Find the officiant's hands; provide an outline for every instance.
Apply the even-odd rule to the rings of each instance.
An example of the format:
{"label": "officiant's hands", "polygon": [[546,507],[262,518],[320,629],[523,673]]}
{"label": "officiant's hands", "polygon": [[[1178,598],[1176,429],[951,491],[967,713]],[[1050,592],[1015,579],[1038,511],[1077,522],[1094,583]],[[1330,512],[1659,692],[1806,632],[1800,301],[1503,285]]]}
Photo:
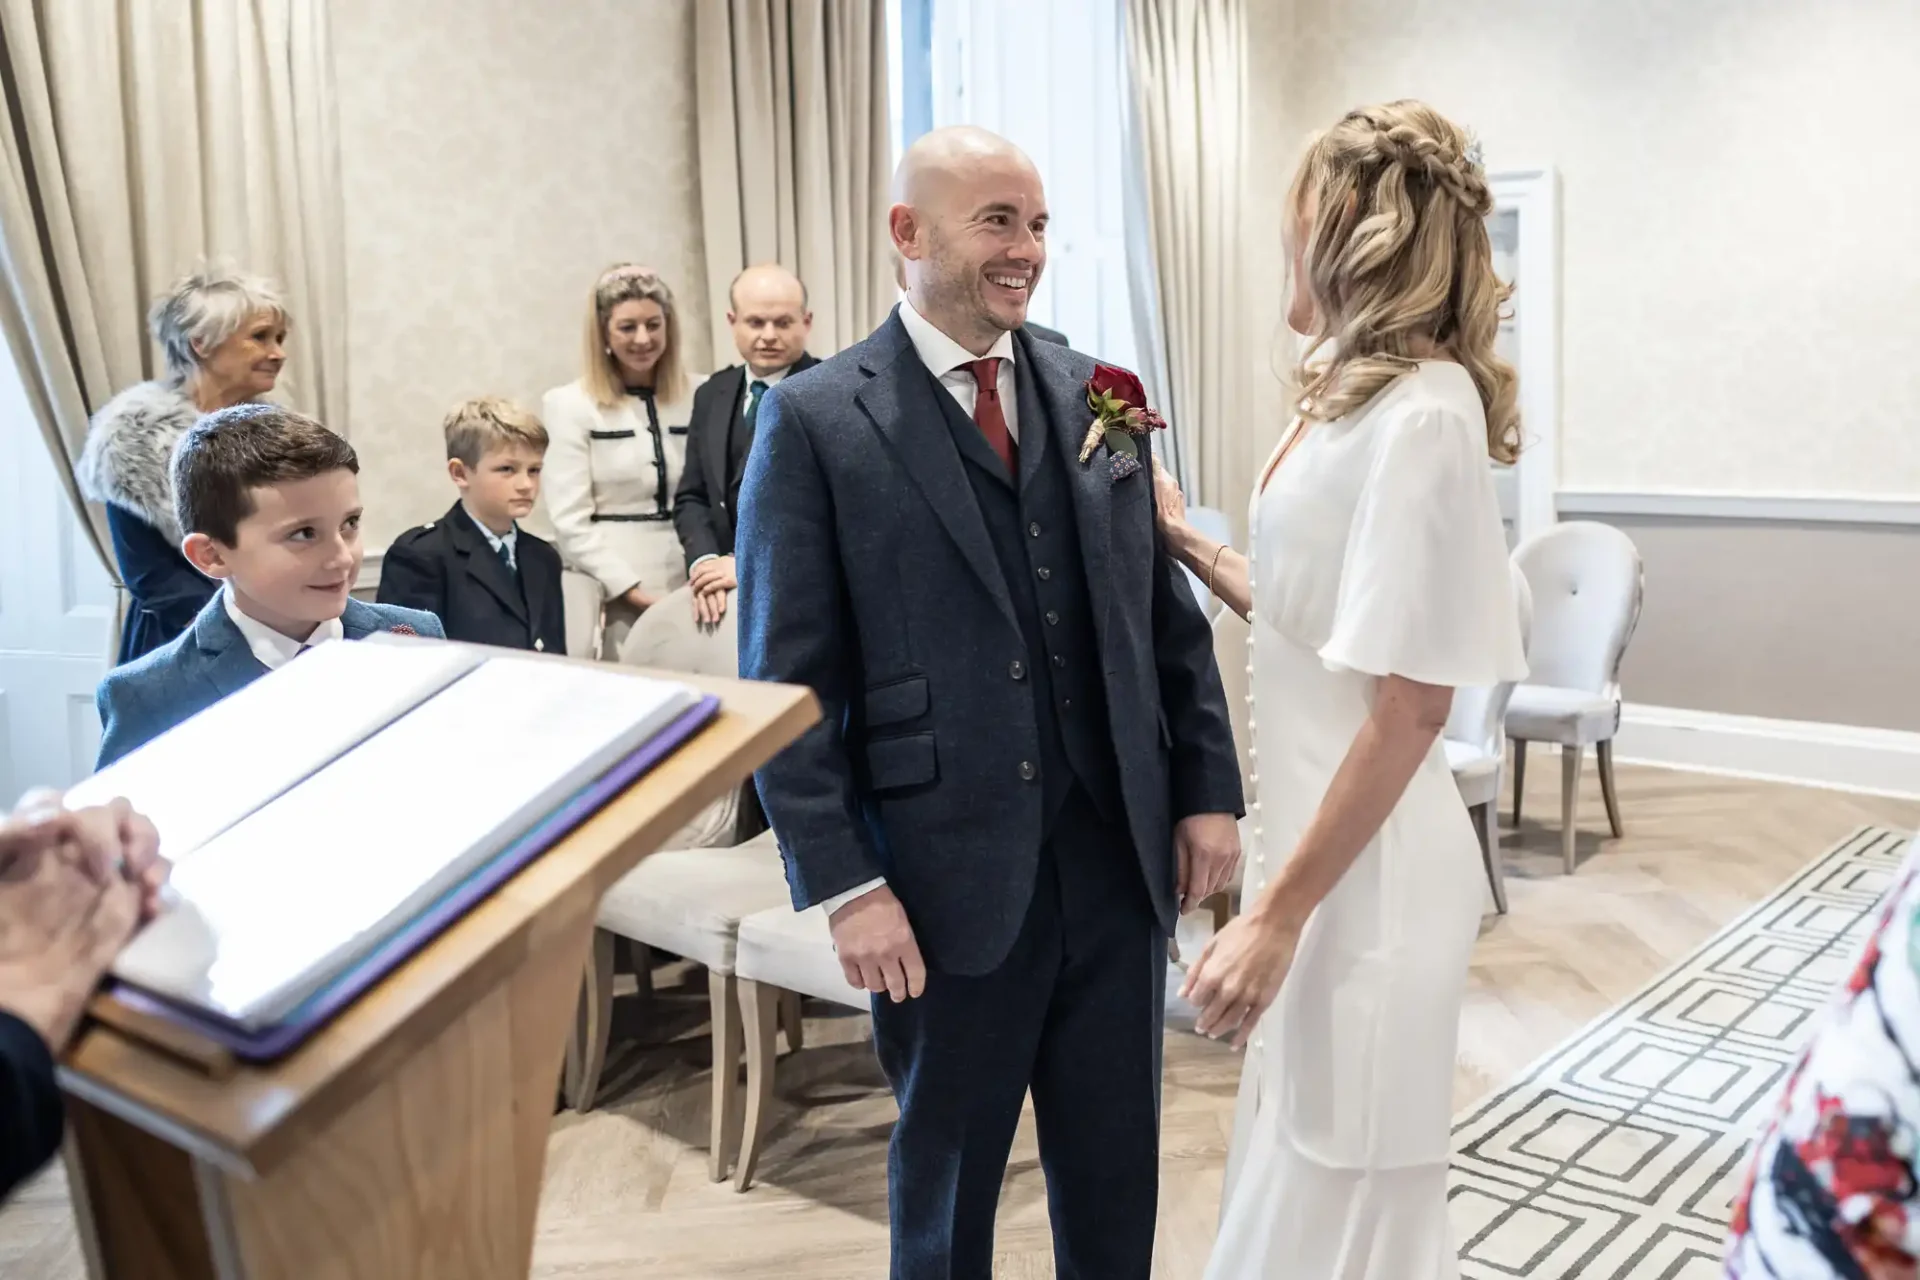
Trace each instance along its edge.
{"label": "officiant's hands", "polygon": [[904,908],[889,888],[881,886],[840,907],[828,918],[835,948],[849,984],[874,993],[887,993],[895,1003],[924,994],[927,971]]}
{"label": "officiant's hands", "polygon": [[1177,863],[1178,910],[1183,914],[1229,886],[1242,854],[1237,820],[1229,813],[1191,815],[1176,824],[1174,842]]}
{"label": "officiant's hands", "polygon": [[31,1026],[55,1052],[73,1035],[88,999],[106,969],[140,924],[145,904],[163,881],[165,865],[157,856],[158,839],[151,825],[123,803],[69,812],[39,795],[0,825],[0,1006]]}
{"label": "officiant's hands", "polygon": [[[0,828],[0,834],[19,830],[37,833],[32,841],[14,841],[14,847],[48,850],[78,862],[92,879],[103,884],[115,876],[132,881],[140,888],[142,921],[153,917],[172,867],[159,854],[159,835],[153,824],[123,799],[76,810],[66,809],[60,792],[38,788],[23,796],[11,817]],[[12,857],[0,847],[0,878]]]}

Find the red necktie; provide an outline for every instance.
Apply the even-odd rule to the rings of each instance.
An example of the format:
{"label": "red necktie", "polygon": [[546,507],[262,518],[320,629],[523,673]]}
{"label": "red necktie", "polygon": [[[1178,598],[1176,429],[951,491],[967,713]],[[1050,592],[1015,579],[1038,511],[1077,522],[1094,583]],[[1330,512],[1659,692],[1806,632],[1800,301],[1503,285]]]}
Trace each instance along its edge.
{"label": "red necktie", "polygon": [[1007,468],[1010,477],[1018,476],[1018,448],[1009,431],[998,392],[997,373],[999,358],[990,357],[971,362],[967,367],[976,381],[977,391],[974,420],[989,445]]}

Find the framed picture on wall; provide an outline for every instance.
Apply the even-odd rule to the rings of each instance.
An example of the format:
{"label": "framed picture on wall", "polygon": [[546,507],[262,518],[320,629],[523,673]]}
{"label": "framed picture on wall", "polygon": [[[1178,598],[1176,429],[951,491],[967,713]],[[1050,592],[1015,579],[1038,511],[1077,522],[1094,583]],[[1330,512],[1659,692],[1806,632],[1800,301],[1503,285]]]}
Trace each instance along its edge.
{"label": "framed picture on wall", "polygon": [[1510,467],[1496,465],[1496,479],[1511,546],[1554,523],[1559,425],[1559,221],[1557,172],[1548,168],[1490,170],[1489,181],[1496,204],[1487,224],[1496,273],[1514,287],[1507,317],[1502,323],[1495,349],[1518,370],[1522,444],[1519,462]]}

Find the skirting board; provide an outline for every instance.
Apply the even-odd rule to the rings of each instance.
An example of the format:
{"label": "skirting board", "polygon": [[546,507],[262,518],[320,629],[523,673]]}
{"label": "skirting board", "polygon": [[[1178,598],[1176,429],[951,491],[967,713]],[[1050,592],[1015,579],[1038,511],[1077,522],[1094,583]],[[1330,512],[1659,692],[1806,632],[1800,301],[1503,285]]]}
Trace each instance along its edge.
{"label": "skirting board", "polygon": [[1627,703],[1614,750],[1619,761],[1744,777],[1792,782],[1826,788],[1904,798],[1920,798],[1920,733],[1754,717]]}

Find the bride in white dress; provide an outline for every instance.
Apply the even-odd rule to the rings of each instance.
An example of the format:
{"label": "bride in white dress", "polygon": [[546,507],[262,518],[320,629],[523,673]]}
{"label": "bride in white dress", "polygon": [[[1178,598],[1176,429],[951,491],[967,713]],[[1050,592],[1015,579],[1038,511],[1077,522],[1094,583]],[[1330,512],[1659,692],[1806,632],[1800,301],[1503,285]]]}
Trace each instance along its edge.
{"label": "bride in white dress", "polygon": [[1401,102],[1354,111],[1312,142],[1289,196],[1286,235],[1293,262],[1288,324],[1306,337],[1296,417],[1262,474],[1250,511],[1248,557],[1195,534],[1170,479],[1157,486],[1167,546],[1252,624],[1250,733],[1256,781],[1243,910],[1193,962],[1183,994],[1200,1010],[1199,1030],[1247,1045],[1218,1240],[1207,1274],[1216,1280],[1451,1280],[1459,1274],[1445,1198],[1457,1020],[1483,899],[1478,844],[1439,743],[1454,689],[1524,676],[1517,606],[1488,459],[1512,460],[1518,439],[1514,372],[1492,353],[1504,289],[1493,273],[1484,220],[1493,204],[1475,149],[1464,132],[1422,103]]}

